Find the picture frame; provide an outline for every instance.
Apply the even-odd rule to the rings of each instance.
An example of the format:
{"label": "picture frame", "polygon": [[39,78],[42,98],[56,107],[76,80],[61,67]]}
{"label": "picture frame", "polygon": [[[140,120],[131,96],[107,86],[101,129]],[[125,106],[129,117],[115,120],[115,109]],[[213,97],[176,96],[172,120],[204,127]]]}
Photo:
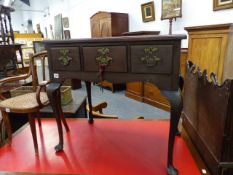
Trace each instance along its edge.
{"label": "picture frame", "polygon": [[55,35],[54,33],[54,38],[57,40],[62,40],[63,38],[63,29],[62,18],[62,14],[59,14],[55,16],[54,19],[54,31]]}
{"label": "picture frame", "polygon": [[213,9],[214,11],[226,9],[233,8],[233,0],[213,0]]}
{"label": "picture frame", "polygon": [[64,17],[63,19],[62,17],[63,27],[65,28],[69,28],[69,18],[68,17]]}
{"label": "picture frame", "polygon": [[161,20],[170,19],[175,18],[182,17],[182,0],[162,0],[162,9]]}
{"label": "picture frame", "polygon": [[155,12],[154,5],[154,1],[152,1],[147,3],[141,4],[141,8],[142,18],[143,22],[155,21]]}
{"label": "picture frame", "polygon": [[42,41],[33,41],[33,47],[34,53],[38,53],[47,50],[45,48],[45,44],[42,43]]}
{"label": "picture frame", "polygon": [[64,30],[64,39],[71,39],[70,30]]}

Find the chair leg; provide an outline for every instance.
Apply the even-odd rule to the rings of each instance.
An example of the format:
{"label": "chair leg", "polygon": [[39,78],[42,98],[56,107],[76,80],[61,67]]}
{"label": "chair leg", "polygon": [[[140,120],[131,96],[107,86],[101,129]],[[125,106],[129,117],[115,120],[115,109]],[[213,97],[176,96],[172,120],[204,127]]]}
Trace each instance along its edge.
{"label": "chair leg", "polygon": [[30,126],[33,139],[34,147],[36,155],[37,153],[38,155],[38,146],[36,132],[35,119],[33,114],[31,113],[29,113],[28,116]]}
{"label": "chair leg", "polygon": [[1,111],[2,113],[3,120],[6,126],[7,130],[8,139],[8,143],[11,144],[12,142],[12,130],[10,122],[8,113],[4,111]]}
{"label": "chair leg", "polygon": [[41,127],[41,123],[40,112],[38,110],[36,114],[37,114],[38,123],[39,127]]}

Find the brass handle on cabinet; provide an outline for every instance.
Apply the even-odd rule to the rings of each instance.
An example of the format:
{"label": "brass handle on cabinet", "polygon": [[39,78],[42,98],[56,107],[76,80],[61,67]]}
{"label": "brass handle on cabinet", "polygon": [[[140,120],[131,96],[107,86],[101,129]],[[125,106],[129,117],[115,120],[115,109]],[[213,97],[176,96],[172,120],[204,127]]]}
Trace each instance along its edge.
{"label": "brass handle on cabinet", "polygon": [[144,48],[144,50],[145,56],[140,59],[142,63],[146,65],[148,67],[153,67],[157,65],[158,65],[158,64],[161,60],[162,59],[158,57],[153,54],[158,51],[158,48],[154,47],[146,47],[148,48]]}
{"label": "brass handle on cabinet", "polygon": [[146,66],[151,67],[156,66],[161,60],[161,59],[155,56],[146,56],[141,58],[142,64],[143,62]]}
{"label": "brass handle on cabinet", "polygon": [[102,47],[104,48],[100,48],[96,51],[98,51],[99,55],[100,56],[96,57],[96,61],[99,65],[99,71],[97,75],[99,78],[101,83],[104,79],[104,75],[105,67],[109,65],[112,61],[113,59],[109,56],[107,55],[110,53],[110,49],[108,48],[106,48]]}
{"label": "brass handle on cabinet", "polygon": [[67,49],[61,49],[60,52],[62,56],[57,59],[61,62],[62,65],[67,66],[69,65],[70,61],[72,61],[72,58],[68,56],[68,53],[71,52]]}
{"label": "brass handle on cabinet", "polygon": [[100,48],[99,50],[98,48],[98,53],[100,53],[100,56],[96,57],[96,60],[99,65],[100,66],[104,66],[104,67],[109,65],[112,61],[112,58],[107,55],[110,53],[110,49],[108,48]]}

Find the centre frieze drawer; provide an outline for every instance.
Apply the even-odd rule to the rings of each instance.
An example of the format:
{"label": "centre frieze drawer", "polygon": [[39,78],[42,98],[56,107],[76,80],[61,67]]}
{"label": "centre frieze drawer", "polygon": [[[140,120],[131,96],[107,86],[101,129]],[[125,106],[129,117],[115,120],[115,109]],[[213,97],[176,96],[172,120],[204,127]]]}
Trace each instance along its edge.
{"label": "centre frieze drawer", "polygon": [[167,74],[171,74],[172,72],[172,68],[173,50],[173,46],[171,45],[138,45],[136,46],[131,46],[131,68],[132,72],[137,73],[152,73]]}
{"label": "centre frieze drawer", "polygon": [[59,70],[63,71],[67,70],[72,71],[80,71],[80,57],[79,48],[77,47],[53,47],[55,48],[51,48],[50,51],[52,59],[52,64],[53,70]]}
{"label": "centre frieze drawer", "polygon": [[105,71],[108,72],[127,72],[127,57],[126,46],[105,46],[103,47],[83,47],[84,67],[84,71],[94,71],[98,72],[100,68],[100,65],[103,65],[105,67]]}

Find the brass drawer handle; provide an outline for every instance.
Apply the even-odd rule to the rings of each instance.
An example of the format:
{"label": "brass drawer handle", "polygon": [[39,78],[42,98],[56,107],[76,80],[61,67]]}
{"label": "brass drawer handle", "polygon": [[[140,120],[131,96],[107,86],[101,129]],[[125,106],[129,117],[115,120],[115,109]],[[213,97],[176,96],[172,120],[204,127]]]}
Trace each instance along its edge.
{"label": "brass drawer handle", "polygon": [[147,47],[149,48],[144,48],[144,49],[145,56],[143,57],[141,57],[141,62],[147,66],[148,67],[153,67],[159,64],[157,63],[160,63],[161,59],[161,58],[158,57],[153,54],[158,51],[158,48],[154,47]]}
{"label": "brass drawer handle", "polygon": [[146,66],[151,67],[158,65],[158,64],[161,60],[161,59],[155,56],[149,57],[151,56],[144,56],[146,57],[142,57],[141,60]]}
{"label": "brass drawer handle", "polygon": [[108,48],[101,48],[97,50],[98,52],[99,54],[100,52],[100,56],[96,57],[96,60],[99,65],[99,66],[103,66],[105,67],[109,65],[112,61],[113,59],[107,55],[110,53],[110,49]]}
{"label": "brass drawer handle", "polygon": [[71,52],[67,49],[61,49],[60,52],[62,56],[57,59],[61,62],[62,65],[67,66],[69,65],[70,61],[72,61],[72,58],[68,56],[68,53]]}

